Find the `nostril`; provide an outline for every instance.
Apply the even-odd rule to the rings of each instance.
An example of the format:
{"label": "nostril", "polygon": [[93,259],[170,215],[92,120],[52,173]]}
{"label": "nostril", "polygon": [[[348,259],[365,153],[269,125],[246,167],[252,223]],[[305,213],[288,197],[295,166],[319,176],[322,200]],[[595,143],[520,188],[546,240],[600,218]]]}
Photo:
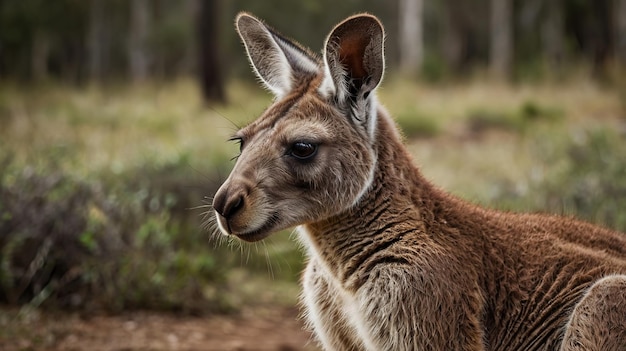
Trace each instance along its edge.
{"label": "nostril", "polygon": [[214,198],[213,205],[214,210],[225,219],[229,220],[233,216],[245,206],[245,199],[247,192],[245,188],[241,187],[236,188],[232,187],[221,188],[216,194]]}
{"label": "nostril", "polygon": [[227,219],[234,215],[242,208],[244,203],[243,196],[239,195],[237,195],[228,199],[225,204],[223,208],[223,211],[219,213]]}

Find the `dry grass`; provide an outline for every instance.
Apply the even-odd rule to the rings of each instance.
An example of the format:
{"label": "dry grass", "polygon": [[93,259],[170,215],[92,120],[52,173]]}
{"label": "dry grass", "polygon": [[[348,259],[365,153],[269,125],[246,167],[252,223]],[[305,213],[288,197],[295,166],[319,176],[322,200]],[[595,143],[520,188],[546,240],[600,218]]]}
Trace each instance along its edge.
{"label": "dry grass", "polygon": [[199,98],[195,83],[184,80],[166,86],[108,87],[103,90],[93,88],[84,90],[64,87],[44,87],[28,91],[12,86],[0,87],[0,117],[4,125],[0,132],[3,142],[24,164],[53,150],[69,155],[74,162],[73,170],[95,171],[109,169],[117,173],[148,161],[158,164],[167,163],[189,152],[193,161],[205,165],[209,165],[222,162],[234,149],[224,142],[243,120],[261,111],[267,102],[263,95],[244,84],[233,83],[229,90],[233,105],[204,108]]}
{"label": "dry grass", "polygon": [[610,119],[623,116],[623,104],[618,91],[605,89],[590,81],[583,80],[570,82],[563,85],[550,84],[513,86],[496,83],[473,82],[459,85],[421,86],[408,81],[400,80],[394,80],[384,83],[379,93],[379,99],[390,111],[399,114],[408,109],[415,109],[424,115],[436,118],[448,129],[453,129],[467,118],[469,112],[482,109],[501,111],[515,110],[529,101],[533,101],[540,105],[561,108],[569,121],[584,121],[602,119]]}
{"label": "dry grass", "polygon": [[[475,82],[465,85],[433,87],[418,86],[409,82],[395,80],[385,85],[381,91],[379,99],[395,117],[408,118],[412,115],[405,111],[414,111],[414,118],[431,118],[439,125],[440,131],[435,137],[410,139],[408,145],[423,173],[436,184],[448,190],[474,201],[489,203],[500,195],[503,185],[516,187],[521,194],[528,191],[530,182],[539,182],[558,170],[562,165],[557,163],[547,164],[542,155],[564,153],[566,144],[572,140],[582,138],[587,132],[601,128],[626,131],[626,114],[618,91],[608,90],[588,81],[579,81],[564,85],[531,85],[513,86]],[[471,128],[472,118],[476,111],[491,111],[495,117],[505,119],[518,114],[530,106],[538,106],[548,111],[556,111],[558,118],[528,119],[522,128],[508,128],[505,120],[499,124],[505,127],[483,130],[476,133]]]}

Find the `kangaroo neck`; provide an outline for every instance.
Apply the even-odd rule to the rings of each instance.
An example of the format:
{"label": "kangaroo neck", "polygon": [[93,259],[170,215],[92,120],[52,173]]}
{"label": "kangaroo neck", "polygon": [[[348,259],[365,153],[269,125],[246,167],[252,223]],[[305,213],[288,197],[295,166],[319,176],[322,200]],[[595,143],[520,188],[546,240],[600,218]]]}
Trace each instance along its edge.
{"label": "kangaroo neck", "polygon": [[350,268],[360,256],[371,255],[389,243],[395,242],[401,234],[410,231],[423,231],[424,225],[421,219],[421,207],[425,204],[423,200],[432,187],[412,164],[412,159],[403,145],[392,121],[380,111],[376,138],[373,146],[377,154],[375,170],[371,184],[356,204],[342,213],[301,227],[301,232],[311,258],[317,260],[341,281],[347,281]]}

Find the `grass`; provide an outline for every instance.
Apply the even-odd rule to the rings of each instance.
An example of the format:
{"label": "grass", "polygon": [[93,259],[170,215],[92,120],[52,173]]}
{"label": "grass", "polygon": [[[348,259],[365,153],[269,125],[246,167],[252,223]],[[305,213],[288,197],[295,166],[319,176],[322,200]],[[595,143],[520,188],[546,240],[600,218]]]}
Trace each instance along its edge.
{"label": "grass", "polygon": [[540,105],[533,101],[525,101],[518,107],[511,111],[497,111],[486,108],[476,109],[468,112],[468,126],[471,132],[476,133],[481,133],[488,129],[498,129],[520,133],[525,132],[532,128],[536,123],[543,122],[555,122],[563,117],[563,113],[560,109]]}
{"label": "grass", "polygon": [[[277,234],[261,244],[251,245],[234,242],[218,245],[202,227],[202,208],[190,210],[207,203],[232,166],[237,146],[225,141],[237,128],[259,115],[272,99],[258,86],[234,81],[228,86],[229,104],[204,107],[193,82],[183,80],[164,85],[126,86],[80,89],[58,86],[36,87],[27,91],[15,85],[0,85],[0,141],[0,231],[10,234],[0,238],[0,300],[22,305],[88,309],[94,307],[117,311],[132,308],[153,308],[196,313],[231,310],[248,303],[294,303],[303,257],[287,233]],[[608,91],[583,80],[564,85],[505,86],[475,82],[458,85],[425,86],[392,78],[380,89],[379,98],[403,128],[408,146],[425,175],[435,183],[469,200],[513,210],[567,211],[622,230],[626,229],[621,195],[624,190],[624,135],[618,132],[624,125],[624,110],[619,91]]]}
{"label": "grass", "polygon": [[419,111],[420,115],[436,120],[443,132],[453,131],[466,123],[471,111],[516,111],[524,108],[524,104],[533,104],[544,109],[549,113],[555,113],[565,118],[564,123],[577,123],[588,122],[594,119],[604,120],[619,117],[624,111],[619,91],[605,89],[585,80],[575,80],[562,85],[551,83],[532,85],[521,84],[513,86],[475,81],[461,84],[433,86],[418,85],[409,81],[392,78],[384,82],[379,92],[379,101],[395,116],[403,115],[407,111]]}
{"label": "grass", "polygon": [[394,115],[394,118],[406,137],[409,139],[422,138],[431,138],[436,136],[441,133],[441,127],[437,119],[427,115],[418,110],[415,106],[411,106],[410,108]]}
{"label": "grass", "polygon": [[67,166],[67,170],[92,172],[107,169],[118,173],[146,162],[162,164],[174,161],[184,154],[196,165],[214,166],[228,161],[225,155],[232,153],[228,144],[222,142],[245,120],[259,113],[269,102],[264,96],[246,84],[234,84],[229,91],[233,100],[245,102],[226,106],[218,106],[207,109],[203,108],[194,84],[189,81],[180,81],[167,86],[108,87],[103,90],[92,88],[85,91],[73,88],[43,87],[25,92],[14,86],[0,87],[0,111],[4,111],[5,127],[1,133],[6,146],[23,162],[49,150],[66,153],[75,164]]}

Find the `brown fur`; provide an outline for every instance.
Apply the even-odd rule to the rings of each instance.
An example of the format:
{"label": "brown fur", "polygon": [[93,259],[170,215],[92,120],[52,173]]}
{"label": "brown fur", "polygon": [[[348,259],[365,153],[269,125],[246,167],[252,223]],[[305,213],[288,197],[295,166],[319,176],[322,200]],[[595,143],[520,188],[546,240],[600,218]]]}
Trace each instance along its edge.
{"label": "brown fur", "polygon": [[[475,206],[436,188],[421,175],[401,141],[394,122],[376,102],[374,91],[384,72],[381,24],[369,14],[351,17],[335,28],[327,40],[323,62],[296,44],[291,44],[261,21],[242,13],[236,22],[252,63],[265,85],[277,94],[277,100],[263,115],[235,135],[242,140],[242,152],[232,172],[215,197],[213,205],[222,231],[248,241],[259,240],[278,230],[297,225],[310,260],[303,277],[303,300],[308,320],[324,349],[334,350],[626,350],[626,235],[573,219],[548,215],[504,213]],[[293,155],[298,143],[316,146],[316,153],[302,161]]]}

